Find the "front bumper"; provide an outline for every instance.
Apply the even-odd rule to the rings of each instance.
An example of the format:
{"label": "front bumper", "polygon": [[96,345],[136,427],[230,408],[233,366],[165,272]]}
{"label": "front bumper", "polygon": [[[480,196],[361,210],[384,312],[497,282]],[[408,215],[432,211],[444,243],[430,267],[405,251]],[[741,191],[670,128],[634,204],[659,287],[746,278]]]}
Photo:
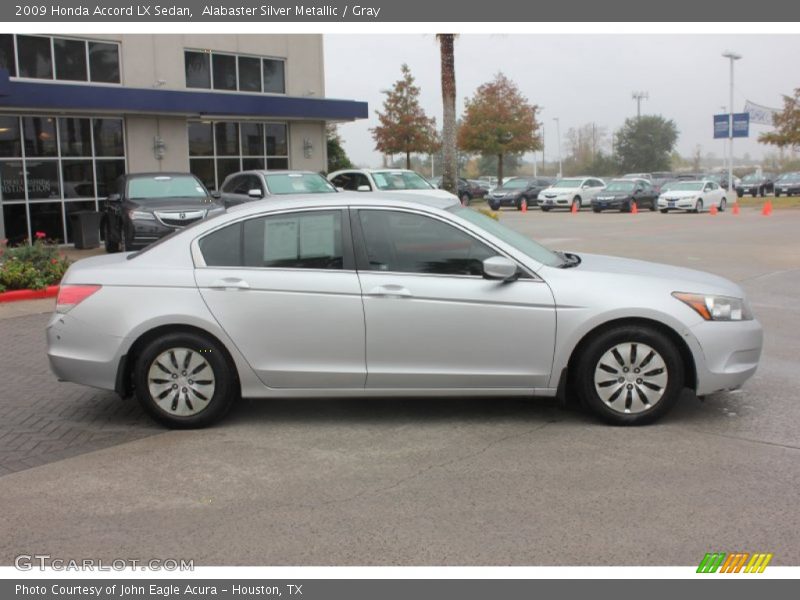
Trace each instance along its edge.
{"label": "front bumper", "polygon": [[552,198],[540,197],[538,202],[539,206],[554,207],[567,207],[571,206],[571,198]]}
{"label": "front bumper", "polygon": [[629,199],[616,199],[604,200],[598,200],[596,199],[592,201],[592,207],[600,210],[615,209],[621,209],[626,203]]}
{"label": "front bumper", "polygon": [[776,194],[795,195],[800,194],[800,186],[776,186],[775,191]]}
{"label": "front bumper", "polygon": [[736,389],[754,374],[758,366],[763,346],[763,332],[761,324],[756,319],[747,321],[723,322],[705,321],[691,328],[687,339],[694,355],[697,378],[696,395],[704,395],[720,391]]}
{"label": "front bumper", "polygon": [[505,196],[501,198],[491,197],[493,196],[487,196],[487,202],[491,205],[503,207],[504,206],[516,206],[519,201],[519,196]]}
{"label": "front bumper", "polygon": [[684,199],[670,200],[658,199],[658,208],[661,210],[665,209],[670,210],[670,209],[687,210],[694,210],[696,204],[696,200],[692,198],[688,198]]}

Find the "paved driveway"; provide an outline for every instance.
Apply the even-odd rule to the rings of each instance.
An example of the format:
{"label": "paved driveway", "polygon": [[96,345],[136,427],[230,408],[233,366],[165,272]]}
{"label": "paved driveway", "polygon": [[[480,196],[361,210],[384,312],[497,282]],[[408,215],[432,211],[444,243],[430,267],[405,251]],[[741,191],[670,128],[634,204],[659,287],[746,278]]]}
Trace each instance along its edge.
{"label": "paved driveway", "polygon": [[198,564],[430,565],[447,564],[697,564],[707,550],[775,552],[774,564],[800,564],[800,520],[796,497],[800,484],[800,417],[798,355],[800,332],[800,212],[780,212],[767,219],[747,210],[743,215],[559,214],[503,212],[503,221],[560,249],[611,253],[706,269],[741,281],[766,329],[765,357],[758,373],[741,392],[714,395],[701,402],[688,395],[661,425],[639,428],[612,428],[546,400],[309,400],[242,402],[222,425],[203,431],[169,432],[152,425],[133,403],[123,403],[110,394],[55,381],[46,368],[42,330],[48,316],[41,314],[0,319],[0,445],[0,563],[9,564],[17,553],[45,553],[64,558],[194,558]]}

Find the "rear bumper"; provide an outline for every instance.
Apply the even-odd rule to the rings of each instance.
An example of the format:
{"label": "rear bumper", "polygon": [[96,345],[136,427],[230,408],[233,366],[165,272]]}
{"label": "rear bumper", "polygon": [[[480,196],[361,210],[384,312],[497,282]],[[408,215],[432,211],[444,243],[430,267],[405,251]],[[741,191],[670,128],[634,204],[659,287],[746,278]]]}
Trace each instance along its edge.
{"label": "rear bumper", "polygon": [[733,322],[704,322],[690,329],[691,335],[687,337],[694,355],[697,374],[697,383],[696,394],[701,395],[738,388],[756,372],[762,351],[763,341],[763,332],[761,324],[756,320]]}
{"label": "rear bumper", "polygon": [[112,390],[116,389],[118,368],[124,338],[111,336],[99,332],[89,325],[66,314],[55,313],[46,327],[47,353],[50,369],[59,380],[68,381],[103,389]]}

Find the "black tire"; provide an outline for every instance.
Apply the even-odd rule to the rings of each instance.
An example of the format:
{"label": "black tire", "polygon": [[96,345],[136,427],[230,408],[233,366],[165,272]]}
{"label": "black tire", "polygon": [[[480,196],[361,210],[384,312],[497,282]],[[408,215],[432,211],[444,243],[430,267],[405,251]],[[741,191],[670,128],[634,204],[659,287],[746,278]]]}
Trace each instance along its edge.
{"label": "black tire", "polygon": [[660,212],[663,214],[667,214],[669,212],[668,209],[660,209]]}
{"label": "black tire", "polygon": [[110,223],[107,219],[104,223],[103,231],[104,235],[104,246],[107,253],[116,253],[120,251],[120,243],[117,235],[112,231]]}
{"label": "black tire", "polygon": [[[577,196],[575,197],[574,197],[572,201],[572,205],[576,205],[577,203],[577,211],[580,211],[582,207],[582,202],[581,197]],[[570,211],[572,208],[572,206],[570,206]]]}
{"label": "black tire", "polygon": [[691,212],[698,214],[702,212],[704,207],[704,204],[702,200],[697,200],[695,206],[695,207]]}
{"label": "black tire", "polygon": [[[678,350],[669,338],[657,330],[642,325],[622,325],[602,332],[589,341],[578,359],[576,373],[576,390],[581,401],[597,416],[608,423],[616,425],[641,425],[654,422],[665,415],[675,405],[684,387],[684,367]],[[645,344],[660,354],[667,372],[667,380],[660,398],[648,408],[641,412],[627,414],[610,406],[599,397],[594,381],[595,372],[602,357],[618,344]],[[610,404],[618,401],[627,402],[627,394],[636,393],[623,388],[623,393]],[[620,409],[624,409],[624,404],[620,404]]]}
{"label": "black tire", "polygon": [[595,206],[593,206],[592,209],[593,212],[596,213],[601,213],[601,209],[599,207]]}
{"label": "black tire", "polygon": [[[774,198],[779,198],[781,194],[780,193],[779,191],[775,191],[774,196],[776,197]],[[787,193],[787,196],[791,195]]]}
{"label": "black tire", "polygon": [[545,212],[549,212],[550,211],[552,207],[548,206],[540,206],[541,211]]}
{"label": "black tire", "polygon": [[469,206],[471,199],[470,195],[469,194],[465,192],[465,193],[461,194],[460,201],[463,207],[464,206]]}
{"label": "black tire", "polygon": [[738,197],[741,198],[744,196],[744,191],[742,190],[737,190],[736,192]]}
{"label": "black tire", "polygon": [[500,205],[498,204],[491,204],[490,202],[489,207],[492,211],[497,211],[500,209]]}
{"label": "black tire", "polygon": [[650,211],[654,211],[653,212],[657,210],[657,200],[653,199],[650,205]]}
{"label": "black tire", "polygon": [[719,212],[724,212],[726,209],[727,205],[727,201],[725,197],[724,197],[720,200],[719,209],[718,207]]}
{"label": "black tire", "polygon": [[520,198],[520,199],[516,204],[516,209],[520,212],[523,208],[523,202],[525,205],[525,210],[529,209],[530,207],[530,203],[526,196],[524,196]]}
{"label": "black tire", "polygon": [[622,204],[620,208],[620,212],[624,213],[628,213],[632,212],[633,201],[629,200]]}
{"label": "black tire", "polygon": [[[137,399],[147,413],[157,421],[171,428],[178,429],[202,428],[219,421],[229,410],[238,395],[238,387],[235,375],[235,367],[230,362],[225,351],[218,343],[203,335],[187,332],[177,332],[166,334],[150,342],[139,355],[135,363],[134,380]],[[171,349],[188,349],[201,356],[212,370],[214,385],[213,392],[205,407],[190,415],[184,416],[172,414],[158,405],[148,386],[148,372],[158,357]],[[196,398],[190,401],[181,398],[178,390],[175,407],[179,407],[182,403],[186,406],[193,406],[189,402],[197,402]]]}

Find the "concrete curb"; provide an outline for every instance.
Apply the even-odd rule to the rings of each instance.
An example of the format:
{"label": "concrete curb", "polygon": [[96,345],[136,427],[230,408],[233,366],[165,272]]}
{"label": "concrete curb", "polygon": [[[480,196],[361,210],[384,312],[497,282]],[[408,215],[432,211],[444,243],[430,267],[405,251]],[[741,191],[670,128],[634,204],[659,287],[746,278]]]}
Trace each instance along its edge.
{"label": "concrete curb", "polygon": [[28,289],[22,290],[16,290],[0,293],[0,303],[51,298],[57,296],[59,289],[59,285],[54,285],[41,290],[32,290]]}

